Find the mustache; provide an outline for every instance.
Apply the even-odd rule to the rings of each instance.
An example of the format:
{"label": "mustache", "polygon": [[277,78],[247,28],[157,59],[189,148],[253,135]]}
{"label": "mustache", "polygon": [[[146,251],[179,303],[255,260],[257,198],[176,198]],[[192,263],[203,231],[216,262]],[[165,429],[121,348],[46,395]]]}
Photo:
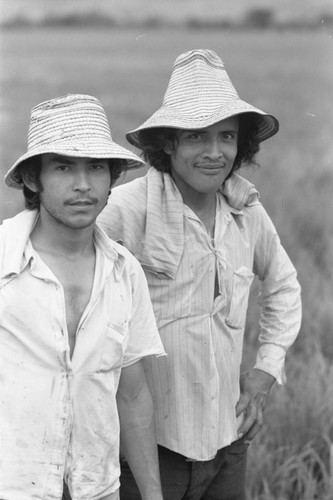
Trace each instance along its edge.
{"label": "mustache", "polygon": [[94,197],[88,197],[84,196],[86,197],[72,198],[68,199],[66,202],[66,204],[72,205],[73,204],[94,204],[98,203],[98,199]]}

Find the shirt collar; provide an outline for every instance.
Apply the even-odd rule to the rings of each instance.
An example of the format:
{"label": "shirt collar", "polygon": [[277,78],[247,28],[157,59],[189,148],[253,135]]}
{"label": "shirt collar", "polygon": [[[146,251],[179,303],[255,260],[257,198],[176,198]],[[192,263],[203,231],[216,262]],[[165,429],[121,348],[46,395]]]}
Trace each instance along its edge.
{"label": "shirt collar", "polygon": [[[3,253],[3,262],[1,270],[1,277],[4,278],[20,273],[30,260],[29,255],[25,255],[26,248],[30,235],[34,228],[39,216],[39,210],[24,210],[14,217],[3,221],[2,227],[4,248]],[[113,261],[115,265],[116,274],[120,277],[124,266],[124,256],[113,241],[109,239],[105,232],[96,224],[94,231],[94,236],[95,244],[100,248],[107,258]]]}
{"label": "shirt collar", "polygon": [[3,243],[4,247],[3,252],[3,262],[1,270],[1,277],[4,278],[21,272],[26,263],[25,259],[23,259],[25,248],[30,235],[37,221],[39,213],[37,210],[24,210],[14,217],[3,221],[2,229],[3,235]]}
{"label": "shirt collar", "polygon": [[119,280],[122,274],[125,264],[125,256],[120,245],[109,238],[103,229],[96,223],[94,231],[94,238],[96,246],[103,252],[109,261],[113,261],[115,268],[115,276],[116,280]]}

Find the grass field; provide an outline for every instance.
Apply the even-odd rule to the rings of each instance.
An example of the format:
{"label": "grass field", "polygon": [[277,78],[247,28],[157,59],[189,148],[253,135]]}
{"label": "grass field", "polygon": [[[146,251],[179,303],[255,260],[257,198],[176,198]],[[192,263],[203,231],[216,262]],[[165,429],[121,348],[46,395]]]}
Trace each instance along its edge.
{"label": "grass field", "polygon": [[[327,32],[260,32],[186,31],[182,28],[170,30],[142,31],[138,30],[65,30],[5,31],[1,33],[0,120],[0,165],[3,174],[24,150],[30,110],[33,105],[43,100],[70,92],[90,93],[101,99],[109,115],[114,138],[126,147],[124,132],[137,126],[159,106],[175,57],[182,51],[198,47],[212,48],[221,55],[240,94],[244,99],[274,114],[280,119],[280,133],[264,144],[258,158],[261,168],[244,172],[260,189],[262,201],[277,227],[284,245],[297,268],[303,291],[304,316],[301,332],[287,359],[288,385],[274,389],[268,406],[266,427],[250,449],[248,484],[248,500],[332,500],[333,464],[330,470],[330,448],[333,441],[333,203],[333,145],[332,136],[333,114],[332,98],[333,78],[333,40]],[[252,362],[256,347],[258,309],[251,300],[246,336],[244,366]],[[20,208],[21,195],[1,185],[0,220],[17,212]]]}

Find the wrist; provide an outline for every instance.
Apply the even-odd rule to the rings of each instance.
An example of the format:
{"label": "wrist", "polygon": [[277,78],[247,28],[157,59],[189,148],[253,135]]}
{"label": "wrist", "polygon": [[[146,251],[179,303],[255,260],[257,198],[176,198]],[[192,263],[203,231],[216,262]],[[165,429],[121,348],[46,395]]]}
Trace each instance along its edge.
{"label": "wrist", "polygon": [[265,394],[265,395],[269,393],[272,387],[276,380],[274,376],[270,374],[269,373],[257,368],[254,368],[253,371],[257,380],[259,387],[259,392]]}

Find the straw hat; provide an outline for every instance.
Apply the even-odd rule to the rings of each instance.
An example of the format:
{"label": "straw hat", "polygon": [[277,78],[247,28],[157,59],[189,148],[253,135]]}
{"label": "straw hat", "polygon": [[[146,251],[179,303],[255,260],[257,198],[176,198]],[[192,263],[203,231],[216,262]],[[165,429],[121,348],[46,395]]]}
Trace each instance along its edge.
{"label": "straw hat", "polygon": [[135,168],[142,165],[143,161],[136,155],[113,141],[105,112],[99,100],[92,96],[79,94],[70,94],[37,104],[31,111],[27,152],[18,159],[5,175],[5,182],[8,186],[19,189],[23,187],[21,172],[22,163],[29,158],[45,153],[53,153],[66,156],[96,158],[101,159],[120,159],[127,160],[128,168]]}
{"label": "straw hat", "polygon": [[264,112],[241,100],[228,75],[222,61],[213,50],[197,49],[182,53],[175,61],[168,87],[165,94],[162,106],[146,121],[139,127],[127,133],[126,137],[130,143],[140,148],[139,132],[146,129],[165,127],[184,129],[201,129],[212,125],[220,121],[242,113],[250,112],[256,114],[258,118],[258,140],[262,141],[274,135],[278,130],[279,126],[278,121],[275,117]]}

